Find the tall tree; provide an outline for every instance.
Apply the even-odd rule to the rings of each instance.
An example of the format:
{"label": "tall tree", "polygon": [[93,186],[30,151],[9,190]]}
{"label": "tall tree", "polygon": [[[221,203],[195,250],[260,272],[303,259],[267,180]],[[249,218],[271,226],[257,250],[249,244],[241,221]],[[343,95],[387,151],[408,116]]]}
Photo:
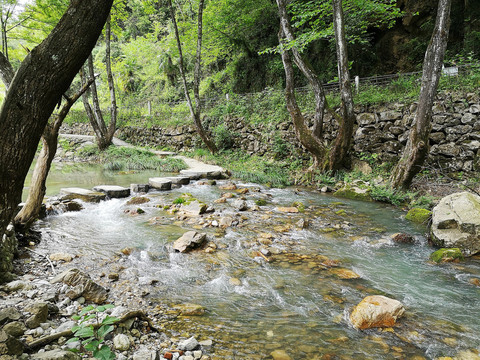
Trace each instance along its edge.
{"label": "tall tree", "polygon": [[[94,80],[95,74],[92,54],[89,55],[87,64],[89,79],[92,83],[91,88],[84,93],[82,97],[86,113],[94,130],[97,144],[100,150],[104,150],[111,145],[116,130],[117,116],[118,111],[115,92],[115,86],[112,72],[111,61],[111,20],[109,16],[105,25],[105,60],[107,77],[107,81],[109,89],[110,99],[110,121],[107,127],[100,105],[97,88]],[[83,70],[81,72],[82,85],[87,83],[86,77]],[[89,93],[92,98],[92,105],[90,105],[88,98]]]}
{"label": "tall tree", "polygon": [[113,0],[72,0],[67,10],[49,36],[29,53],[18,69],[5,98],[0,114],[0,238],[2,238],[8,224],[11,220],[21,199],[24,180],[34,156],[41,135],[54,108],[62,95],[67,90],[75,75],[80,69],[97,41],[110,10]]}
{"label": "tall tree", "polygon": [[[348,163],[348,159],[355,118],[353,111],[353,103],[350,86],[347,51],[345,38],[341,3],[334,4],[335,15],[335,32],[337,40],[338,66],[342,103],[341,115],[337,116],[328,106],[323,87],[319,78],[295,45],[295,37],[287,13],[286,0],[276,0],[280,18],[280,25],[279,40],[283,45],[282,56],[286,77],[286,99],[287,107],[292,119],[297,137],[301,143],[311,154],[314,160],[313,166],[322,170],[337,170],[343,167]],[[314,91],[316,103],[316,109],[313,128],[311,130],[296,101],[294,86],[294,73],[289,50],[293,55],[294,62],[308,80]],[[323,118],[325,109],[329,111],[338,122],[339,128],[336,140],[328,147],[322,139],[322,130]]]}
{"label": "tall tree", "polygon": [[202,40],[203,24],[203,16],[204,0],[199,0],[197,27],[197,41],[195,62],[193,88],[195,103],[194,105],[190,96],[189,90],[186,77],[185,70],[182,48],[175,13],[171,0],[168,0],[169,7],[177,45],[179,53],[179,68],[183,83],[185,96],[187,101],[192,119],[196,130],[203,142],[212,153],[216,153],[218,149],[205,130],[202,124],[201,117],[201,104],[199,92],[201,63]]}
{"label": "tall tree", "polygon": [[402,156],[392,173],[390,181],[394,188],[409,188],[415,175],[420,171],[429,153],[429,137],[431,129],[432,115],[432,108],[441,74],[444,56],[447,45],[450,21],[451,0],[439,0],[435,25],[431,39],[426,51],[423,66],[422,81],[418,104],[412,128],[405,148]]}

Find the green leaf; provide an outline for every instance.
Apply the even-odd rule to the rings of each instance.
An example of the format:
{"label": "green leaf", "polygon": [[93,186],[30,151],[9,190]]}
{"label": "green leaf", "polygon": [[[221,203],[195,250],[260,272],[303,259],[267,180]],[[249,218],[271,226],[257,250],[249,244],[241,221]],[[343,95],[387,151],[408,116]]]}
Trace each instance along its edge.
{"label": "green leaf", "polygon": [[74,320],[78,320],[82,318],[81,317],[77,315],[76,315],[72,316],[73,321]]}
{"label": "green leaf", "polygon": [[95,314],[91,314],[87,316],[79,323],[83,323],[89,320],[96,318],[96,315]]}
{"label": "green leaf", "polygon": [[70,343],[74,342],[79,341],[79,338],[77,337],[73,337],[66,341],[66,343]]}
{"label": "green leaf", "polygon": [[93,352],[93,356],[98,359],[105,360],[111,360],[115,359],[115,355],[108,346],[104,345],[101,348],[94,351]]}
{"label": "green leaf", "polygon": [[92,337],[94,336],[93,326],[91,326],[87,327],[81,328],[74,332],[75,336],[83,338]]}
{"label": "green leaf", "polygon": [[84,346],[87,351],[92,351],[92,352],[97,350],[100,344],[100,341],[96,340],[93,340]]}
{"label": "green leaf", "polygon": [[88,306],[82,309],[79,315],[83,315],[95,309],[95,307],[91,305]]}
{"label": "green leaf", "polygon": [[110,325],[104,325],[99,328],[97,332],[97,338],[102,339],[109,333],[113,331],[114,329],[114,327]]}
{"label": "green leaf", "polygon": [[105,325],[112,324],[113,324],[119,320],[118,318],[106,315],[108,316],[104,317],[106,318],[102,320],[101,324]]}

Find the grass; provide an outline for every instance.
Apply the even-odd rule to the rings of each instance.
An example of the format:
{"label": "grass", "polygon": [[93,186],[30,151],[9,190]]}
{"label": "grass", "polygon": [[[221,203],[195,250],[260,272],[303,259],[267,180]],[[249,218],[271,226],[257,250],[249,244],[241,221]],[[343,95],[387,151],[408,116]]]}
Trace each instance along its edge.
{"label": "grass", "polygon": [[101,152],[99,151],[97,146],[93,145],[82,148],[79,152],[79,156],[86,157],[93,159],[98,162],[103,164],[105,170],[114,171],[139,170],[156,170],[164,172],[177,172],[187,168],[187,166],[183,160],[171,157],[164,158],[160,158],[154,153],[144,149],[124,147],[116,147],[112,146]]}

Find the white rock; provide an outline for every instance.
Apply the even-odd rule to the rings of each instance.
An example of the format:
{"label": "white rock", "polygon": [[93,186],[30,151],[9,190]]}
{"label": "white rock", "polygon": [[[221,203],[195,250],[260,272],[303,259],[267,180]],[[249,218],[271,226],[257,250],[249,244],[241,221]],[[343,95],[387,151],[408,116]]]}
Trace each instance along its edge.
{"label": "white rock", "polygon": [[129,349],[131,345],[131,342],[128,336],[124,334],[119,334],[115,336],[113,340],[114,346],[115,349],[121,351],[125,351]]}

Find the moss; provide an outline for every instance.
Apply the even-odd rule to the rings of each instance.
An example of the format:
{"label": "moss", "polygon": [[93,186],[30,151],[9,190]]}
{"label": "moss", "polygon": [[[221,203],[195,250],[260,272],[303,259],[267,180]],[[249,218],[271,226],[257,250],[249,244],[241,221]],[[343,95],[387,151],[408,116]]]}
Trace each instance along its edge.
{"label": "moss", "polygon": [[255,199],[255,204],[259,206],[263,206],[267,205],[267,201],[264,199],[257,199],[256,201]]}
{"label": "moss", "polygon": [[336,196],[343,197],[348,199],[364,201],[373,201],[372,197],[371,196],[371,190],[369,189],[361,189],[347,185],[342,188],[338,190],[333,194]]}
{"label": "moss", "polygon": [[300,212],[305,212],[305,207],[303,203],[297,201],[292,203],[292,207],[296,207],[299,211]]}
{"label": "moss", "polygon": [[436,263],[445,262],[449,262],[458,260],[463,261],[464,257],[460,249],[458,248],[442,248],[438,250],[431,254],[430,259],[432,261]]}
{"label": "moss", "polygon": [[413,208],[408,211],[408,212],[405,218],[410,221],[421,224],[426,223],[429,219],[431,215],[431,211],[426,209],[420,208]]}
{"label": "moss", "polygon": [[346,215],[346,211],[342,209],[337,211],[334,213],[340,216],[344,216]]}

